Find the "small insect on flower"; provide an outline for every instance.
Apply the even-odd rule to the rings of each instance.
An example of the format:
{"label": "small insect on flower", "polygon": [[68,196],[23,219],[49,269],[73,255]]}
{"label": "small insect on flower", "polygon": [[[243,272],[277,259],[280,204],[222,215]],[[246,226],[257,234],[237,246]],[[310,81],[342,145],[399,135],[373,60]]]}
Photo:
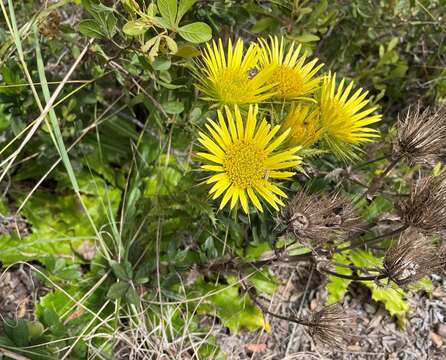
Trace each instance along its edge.
{"label": "small insect on flower", "polygon": [[319,113],[317,109],[315,109],[308,105],[303,105],[301,104],[297,105],[293,104],[290,109],[289,113],[283,125],[283,129],[290,129],[290,135],[288,142],[293,145],[298,145],[304,147],[310,147],[318,141],[322,134],[322,130],[319,124]]}
{"label": "small insect on flower", "polygon": [[350,96],[353,88],[353,81],[345,88],[345,79],[342,79],[338,87],[336,89],[336,74],[332,75],[330,73],[323,78],[320,94],[320,121],[324,134],[323,138],[329,148],[333,151],[335,155],[344,160],[358,159],[359,145],[366,142],[371,142],[375,138],[379,137],[378,131],[367,126],[382,120],[380,115],[370,115],[376,110],[376,106],[365,109],[370,100],[366,99],[368,92],[360,88]]}
{"label": "small insect on flower", "polygon": [[197,155],[211,163],[200,166],[205,170],[218,173],[207,179],[207,184],[214,184],[209,192],[214,200],[224,194],[220,206],[220,210],[229,202],[232,210],[239,201],[245,213],[249,213],[248,198],[257,209],[262,212],[263,208],[259,197],[264,200],[275,209],[279,210],[278,205],[284,206],[280,197],[286,198],[288,196],[272,181],[283,179],[290,179],[295,173],[291,171],[282,170],[295,167],[301,164],[301,159],[297,154],[299,147],[286,148],[281,151],[276,151],[289,135],[289,130],[277,136],[281,126],[272,127],[264,118],[258,125],[258,105],[249,107],[245,122],[239,109],[236,105],[233,111],[226,107],[224,113],[218,110],[218,122],[209,119],[206,125],[209,135],[200,131],[198,140],[208,152],[198,152]]}
{"label": "small insect on flower", "polygon": [[446,231],[446,173],[438,176],[428,176],[420,179],[413,184],[409,196],[403,201],[397,203],[397,209],[403,223],[407,226],[416,228],[420,231],[427,233],[437,233]]}
{"label": "small insect on flower", "polygon": [[287,226],[287,232],[296,237],[306,245],[308,239],[319,245],[334,239],[344,239],[350,234],[357,231],[362,227],[362,223],[351,202],[339,194],[326,195],[322,194],[314,195],[310,194],[305,191],[298,191],[294,196],[280,213],[279,222]]}
{"label": "small insect on flower", "polygon": [[409,109],[403,119],[399,118],[397,128],[397,135],[393,144],[393,154],[394,158],[404,158],[411,164],[420,163],[435,164],[440,158],[446,154],[446,104],[435,111],[432,111],[428,108],[423,111],[420,110],[420,104],[413,110]]}
{"label": "small insect on flower", "polygon": [[202,52],[202,56],[198,61],[194,71],[194,75],[198,82],[197,88],[205,94],[205,99],[214,102],[221,104],[242,104],[259,103],[268,99],[275,94],[273,90],[274,84],[269,83],[272,72],[272,67],[267,67],[260,71],[257,70],[259,55],[257,47],[252,43],[249,47],[245,53],[242,39],[238,39],[234,47],[230,39],[228,42],[226,50],[220,38],[217,45],[213,40],[212,45],[208,44]]}
{"label": "small insect on flower", "polygon": [[346,313],[340,304],[333,304],[325,307],[321,310],[313,313],[309,322],[309,335],[314,339],[316,343],[326,347],[337,348],[337,349],[341,348],[352,339],[352,329],[354,321],[354,316]]}
{"label": "small insect on flower", "polygon": [[301,49],[301,45],[296,46],[295,42],[292,43],[288,51],[285,53],[285,45],[283,36],[280,40],[276,37],[271,37],[269,42],[264,39],[259,39],[260,54],[261,52],[260,63],[260,69],[267,69],[272,66],[274,71],[271,77],[270,84],[276,84],[276,93],[275,97],[284,100],[292,100],[309,94],[315,91],[320,83],[320,79],[314,77],[323,65],[321,64],[317,65],[318,58],[306,63],[306,59],[307,55],[305,53],[300,56]]}
{"label": "small insect on flower", "polygon": [[442,271],[446,265],[446,260],[430,241],[422,234],[413,229],[408,229],[401,235],[397,245],[390,249],[386,254],[384,260],[384,273],[391,280],[401,287],[406,286],[431,274],[438,271]]}

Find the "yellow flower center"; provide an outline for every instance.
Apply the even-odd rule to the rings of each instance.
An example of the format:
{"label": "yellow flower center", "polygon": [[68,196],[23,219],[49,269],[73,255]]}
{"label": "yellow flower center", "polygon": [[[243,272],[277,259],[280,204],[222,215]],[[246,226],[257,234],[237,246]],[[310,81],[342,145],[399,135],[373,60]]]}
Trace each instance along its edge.
{"label": "yellow flower center", "polygon": [[222,70],[217,78],[214,80],[218,95],[225,103],[229,104],[233,104],[244,103],[248,98],[251,94],[250,80],[248,72],[243,72],[239,69],[234,69],[228,68]]}
{"label": "yellow flower center", "polygon": [[264,163],[265,163],[266,155],[264,150],[259,148],[255,143],[249,140],[241,140],[231,145],[227,151],[223,166],[232,184],[241,189],[246,189],[256,184],[263,179],[266,173]]}
{"label": "yellow flower center", "polygon": [[304,80],[299,72],[292,68],[286,65],[278,65],[273,73],[272,78],[272,82],[277,83],[276,92],[277,90],[277,97],[284,98],[294,98],[302,95],[304,88]]}

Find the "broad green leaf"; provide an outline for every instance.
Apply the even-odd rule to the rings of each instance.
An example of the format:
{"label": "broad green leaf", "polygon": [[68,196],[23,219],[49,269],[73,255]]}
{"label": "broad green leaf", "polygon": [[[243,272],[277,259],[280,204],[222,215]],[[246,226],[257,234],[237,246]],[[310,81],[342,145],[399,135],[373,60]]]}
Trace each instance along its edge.
{"label": "broad green leaf", "polygon": [[152,64],[153,69],[159,71],[164,71],[169,69],[171,65],[171,60],[167,58],[157,58]]}
{"label": "broad green leaf", "polygon": [[177,25],[181,20],[182,18],[185,14],[198,0],[180,0],[179,3],[178,12],[176,22]]}
{"label": "broad green leaf", "polygon": [[[59,180],[60,187],[64,186],[64,192],[59,193],[55,192],[38,191],[31,197],[22,210],[22,214],[31,226],[32,233],[20,239],[17,234],[5,235],[0,235],[0,261],[6,265],[17,261],[38,260],[43,261],[52,255],[69,257],[81,262],[81,258],[74,257],[73,249],[77,248],[85,241],[94,240],[95,234],[86,215],[74,194],[66,193],[65,189],[70,189],[70,183],[66,176]],[[107,216],[110,211],[115,214],[119,205],[120,197],[120,190],[107,187],[105,181],[100,178],[80,173],[77,177],[81,191],[83,201],[87,208],[90,215],[98,228],[109,223]],[[17,200],[22,200],[22,196]]]}
{"label": "broad green leaf", "polygon": [[182,113],[184,110],[184,105],[182,102],[176,101],[169,101],[165,103],[164,102],[163,107],[166,112],[166,113],[171,114],[173,115]]}
{"label": "broad green leaf", "polygon": [[[351,280],[347,279],[340,278],[332,275],[328,275],[328,282],[326,288],[328,293],[327,304],[332,304],[342,300],[347,290]],[[333,262],[338,263],[344,265],[349,265],[350,263],[346,253],[336,253],[333,257]],[[336,267],[336,272],[342,274],[347,275],[351,275],[352,273],[351,269],[339,266]]]}
{"label": "broad green leaf", "polygon": [[210,292],[218,291],[218,293],[206,298],[203,303],[199,305],[198,312],[202,314],[206,314],[215,315],[219,317],[225,327],[228,327],[232,334],[237,334],[241,329],[246,329],[250,331],[254,331],[262,328],[269,329],[269,324],[265,322],[262,312],[255,306],[252,303],[248,295],[240,295],[237,286],[215,285],[202,282],[198,284],[201,290],[203,296]]}
{"label": "broad green leaf", "polygon": [[375,282],[369,281],[363,281],[362,283],[368,287],[371,291],[373,300],[382,302],[389,313],[393,316],[397,316],[401,319],[403,319],[405,315],[409,310],[409,306],[404,298],[404,294],[403,290],[399,288],[385,287],[379,287]]}
{"label": "broad green leaf", "polygon": [[[373,281],[362,281],[360,282],[370,289],[372,294],[372,299],[376,301],[381,301],[392,316],[396,314],[400,320],[404,320],[404,315],[408,312],[409,306],[405,300],[405,295],[403,290],[393,283],[390,288],[377,285],[377,283]],[[350,255],[350,259],[355,266],[362,267],[382,267],[382,258],[376,257],[372,252],[363,250],[353,250]]]}
{"label": "broad green leaf", "polygon": [[265,17],[260,19],[252,26],[251,31],[251,32],[255,33],[259,33],[263,32],[272,26],[276,24],[277,24],[277,20],[274,19],[270,17]]}
{"label": "broad green leaf", "polygon": [[102,30],[101,28],[101,24],[96,21],[96,20],[91,19],[87,19],[82,21],[81,21],[79,25],[79,29],[82,34],[89,37],[100,39],[104,38],[106,36]]}
{"label": "broad green leaf", "polygon": [[254,274],[249,277],[248,282],[255,286],[255,287],[259,293],[265,293],[263,294],[273,295],[277,288],[277,283],[273,276],[271,275],[266,271],[261,271],[254,270]]}
{"label": "broad green leaf", "polygon": [[192,43],[200,43],[208,41],[212,38],[212,31],[209,25],[205,23],[201,22],[197,22],[180,27],[178,30],[179,35],[184,39]]}
{"label": "broad green leaf", "polygon": [[184,45],[179,48],[175,54],[175,55],[179,57],[188,58],[195,57],[200,55],[200,52],[195,46],[191,45]]}
{"label": "broad green leaf", "polygon": [[305,33],[307,34],[300,35],[293,38],[299,42],[304,43],[318,41],[321,39],[319,37],[315,35],[310,33]]}
{"label": "broad green leaf", "polygon": [[177,11],[178,3],[177,5],[177,0],[158,0],[157,3],[158,8],[162,16],[168,23],[170,27],[174,27],[174,26],[176,22]]}
{"label": "broad green leaf", "polygon": [[131,36],[136,36],[144,34],[148,29],[146,22],[139,20],[133,20],[135,21],[130,21],[125,24],[123,28],[123,32],[128,35]]}
{"label": "broad green leaf", "polygon": [[133,272],[131,264],[127,261],[126,261],[119,263],[115,261],[112,261],[110,265],[116,277],[121,280],[128,281],[132,279],[133,277]]}
{"label": "broad green leaf", "polygon": [[112,299],[114,300],[119,299],[125,295],[128,290],[129,290],[130,286],[127,282],[122,281],[112,285],[109,289],[107,293],[107,298]]}

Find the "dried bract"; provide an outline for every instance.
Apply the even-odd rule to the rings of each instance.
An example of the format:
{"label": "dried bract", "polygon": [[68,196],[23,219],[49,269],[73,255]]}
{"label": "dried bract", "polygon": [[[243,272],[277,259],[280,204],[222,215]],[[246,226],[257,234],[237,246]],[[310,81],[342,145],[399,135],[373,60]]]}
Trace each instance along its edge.
{"label": "dried bract", "polygon": [[353,316],[347,314],[339,304],[333,304],[323,308],[322,310],[313,313],[309,322],[309,333],[318,345],[319,344],[328,347],[340,348],[352,338],[352,325],[354,322]]}
{"label": "dried bract", "polygon": [[446,260],[430,241],[422,234],[413,229],[408,229],[401,235],[397,245],[390,249],[386,254],[384,261],[384,273],[391,280],[400,286],[406,286],[426,276],[443,269],[446,264]]}
{"label": "dried bract", "polygon": [[328,195],[313,195],[301,190],[293,197],[282,211],[280,215],[279,221],[287,226],[287,232],[295,236],[303,241],[307,240],[311,240],[321,244],[329,240],[338,239],[345,239],[350,233],[360,230],[362,222],[356,214],[355,210],[351,202],[347,199],[338,194]]}
{"label": "dried bract", "polygon": [[393,156],[397,158],[401,157],[406,159],[410,164],[419,163],[435,164],[441,156],[446,155],[446,104],[435,111],[432,111],[428,108],[422,112],[419,105],[413,111],[409,109],[404,118],[398,120],[398,133],[393,145]]}
{"label": "dried bract", "polygon": [[408,226],[414,227],[426,233],[434,233],[446,230],[446,174],[438,176],[430,176],[422,178],[414,183],[408,197],[405,201],[401,201],[397,206],[399,214],[404,224]]}

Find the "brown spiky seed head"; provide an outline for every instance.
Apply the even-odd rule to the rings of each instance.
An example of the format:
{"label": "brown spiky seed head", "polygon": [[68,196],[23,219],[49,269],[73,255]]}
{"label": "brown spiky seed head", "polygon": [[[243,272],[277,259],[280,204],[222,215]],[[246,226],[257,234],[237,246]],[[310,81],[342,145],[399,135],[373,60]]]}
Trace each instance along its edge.
{"label": "brown spiky seed head", "polygon": [[310,194],[305,191],[298,191],[282,211],[279,217],[279,222],[287,226],[287,232],[293,235],[303,241],[312,240],[320,244],[328,240],[345,238],[351,233],[359,230],[362,225],[361,219],[357,216],[353,205],[350,200],[336,193],[331,195],[319,194]]}
{"label": "brown spiky seed head", "polygon": [[324,307],[319,311],[313,313],[310,319],[308,331],[310,336],[314,339],[316,343],[326,347],[337,348],[341,348],[352,339],[352,327],[355,321],[353,316],[345,312],[341,305],[337,304],[333,304]]}
{"label": "brown spiky seed head", "polygon": [[435,164],[442,156],[446,154],[446,104],[439,107],[436,111],[432,111],[428,108],[421,112],[419,103],[415,108],[409,109],[404,117],[398,119],[397,128],[397,135],[393,144],[393,156],[405,158],[411,164],[420,163]]}
{"label": "brown spiky seed head", "polygon": [[397,203],[397,209],[403,223],[408,226],[414,227],[426,233],[431,233],[444,232],[446,229],[446,173],[438,176],[428,176],[420,179],[413,184],[409,196],[403,201]]}
{"label": "brown spiky seed head", "polygon": [[429,275],[435,272],[442,271],[446,263],[446,259],[441,255],[441,251],[438,251],[429,239],[419,232],[414,229],[409,229],[401,234],[397,244],[386,253],[383,264],[384,268],[384,273],[391,280],[400,286],[404,287]]}

